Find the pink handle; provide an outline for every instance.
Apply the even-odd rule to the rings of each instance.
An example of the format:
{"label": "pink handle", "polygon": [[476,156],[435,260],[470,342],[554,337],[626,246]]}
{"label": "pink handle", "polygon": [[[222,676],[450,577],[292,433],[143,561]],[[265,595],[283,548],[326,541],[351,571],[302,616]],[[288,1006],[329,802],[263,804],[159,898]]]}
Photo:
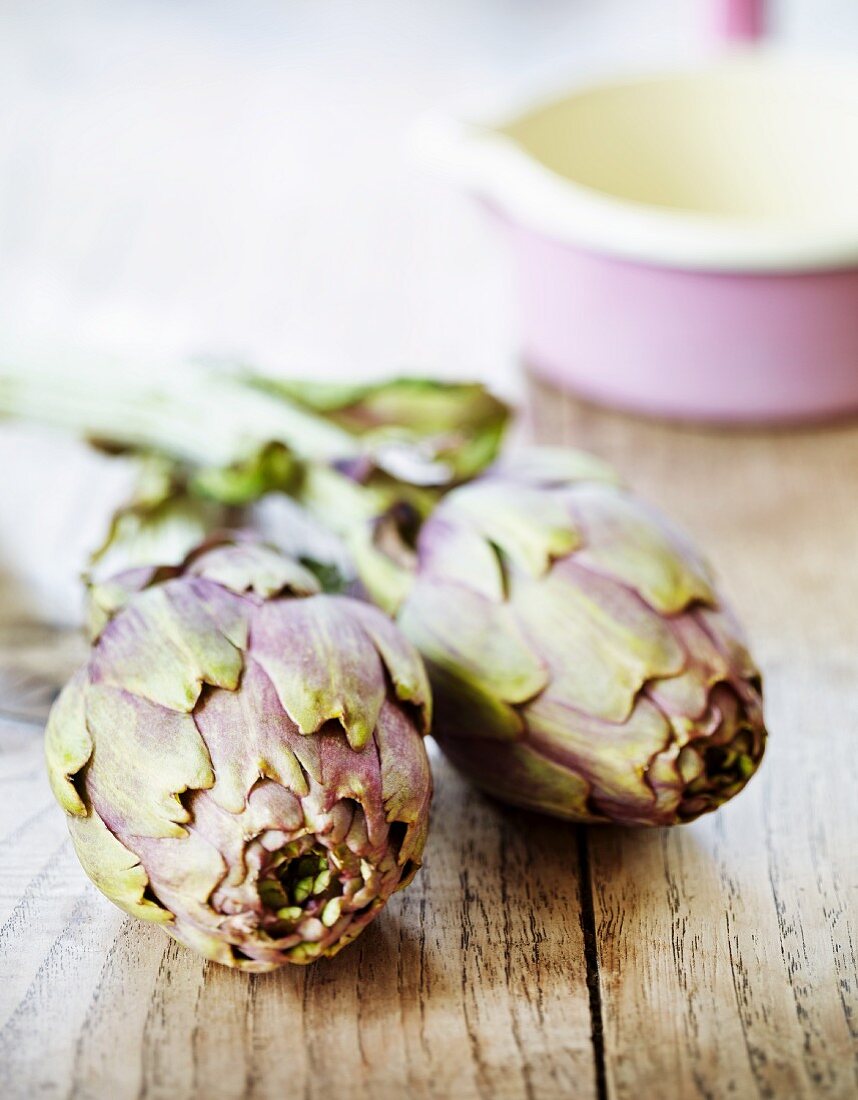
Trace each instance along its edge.
{"label": "pink handle", "polygon": [[763,36],[765,28],[766,0],[718,0],[719,6],[718,16],[719,20],[718,30],[721,36],[731,41],[755,41]]}

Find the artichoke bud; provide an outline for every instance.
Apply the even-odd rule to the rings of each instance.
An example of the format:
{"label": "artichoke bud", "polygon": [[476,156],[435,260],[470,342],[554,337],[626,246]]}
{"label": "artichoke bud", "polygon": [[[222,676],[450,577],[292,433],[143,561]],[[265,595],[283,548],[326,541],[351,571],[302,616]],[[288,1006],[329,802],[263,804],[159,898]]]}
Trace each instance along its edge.
{"label": "artichoke bud", "polygon": [[414,582],[418,565],[415,542],[419,519],[409,505],[403,502],[398,502],[377,516],[355,525],[347,536],[348,548],[360,579],[370,598],[390,615],[394,615],[406,598]]}
{"label": "artichoke bud", "polygon": [[131,571],[96,589],[100,616],[89,658],[60,695],[49,718],[45,747],[52,790],[66,812],[74,846],[87,874],[106,896],[135,917],[160,923],[175,938],[214,961],[255,972],[332,955],[357,936],[395,891],[408,883],[419,865],[427,832],[431,779],[423,738],[430,722],[430,697],[424,667],[413,647],[378,609],[343,596],[322,594],[312,572],[255,540],[233,537],[210,541],[173,568]]}
{"label": "artichoke bud", "polygon": [[711,570],[686,537],[625,489],[603,463],[577,452],[536,449],[447,494],[419,531],[412,583],[392,592],[398,624],[423,655],[430,675],[436,711],[433,734],[452,762],[480,788],[507,802],[575,821],[659,825],[685,822],[716,808],[742,789],[761,761],[766,739],[759,674],[745,646],[741,630],[717,588]]}

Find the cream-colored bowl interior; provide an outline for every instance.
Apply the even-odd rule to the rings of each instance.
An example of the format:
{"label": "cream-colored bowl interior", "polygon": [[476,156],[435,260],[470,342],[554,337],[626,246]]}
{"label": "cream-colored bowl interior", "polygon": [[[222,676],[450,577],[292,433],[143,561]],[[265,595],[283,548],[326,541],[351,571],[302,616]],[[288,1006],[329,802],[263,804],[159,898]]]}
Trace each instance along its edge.
{"label": "cream-colored bowl interior", "polygon": [[858,76],[851,70],[832,65],[746,58],[686,74],[668,75],[593,88],[533,109],[500,127],[500,132],[546,168],[580,186],[629,202],[679,211],[795,228],[855,223],[858,210]]}

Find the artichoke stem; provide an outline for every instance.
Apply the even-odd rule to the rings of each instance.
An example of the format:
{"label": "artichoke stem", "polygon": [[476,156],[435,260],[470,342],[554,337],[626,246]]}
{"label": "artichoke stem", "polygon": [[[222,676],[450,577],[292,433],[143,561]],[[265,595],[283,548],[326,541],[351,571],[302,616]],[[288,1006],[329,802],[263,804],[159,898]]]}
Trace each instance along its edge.
{"label": "artichoke stem", "polygon": [[240,376],[190,363],[166,364],[131,364],[126,360],[56,349],[37,351],[31,348],[10,351],[0,348],[0,414],[32,421],[108,443],[115,447],[157,452],[200,466],[228,465],[239,461],[273,440],[282,442],[302,459],[325,462],[344,461],[361,456],[361,446],[349,432],[283,398],[274,401],[249,387]]}

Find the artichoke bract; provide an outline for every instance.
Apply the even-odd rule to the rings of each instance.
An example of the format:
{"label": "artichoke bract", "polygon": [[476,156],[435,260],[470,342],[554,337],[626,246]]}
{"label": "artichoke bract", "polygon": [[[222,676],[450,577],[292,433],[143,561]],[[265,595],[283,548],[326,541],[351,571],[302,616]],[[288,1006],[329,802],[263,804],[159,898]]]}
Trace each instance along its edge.
{"label": "artichoke bract", "polygon": [[709,569],[689,541],[658,514],[621,487],[610,469],[578,451],[537,450],[449,493],[418,532],[412,581],[388,585],[389,565],[377,566],[381,536],[363,564],[368,583],[427,661],[435,708],[434,735],[449,759],[481,789],[511,804],[582,822],[608,821],[632,825],[668,825],[688,821],[719,806],[742,789],[761,761],[765,743],[760,676],[743,642],[741,630],[718,592]]}
{"label": "artichoke bract", "polygon": [[88,661],[61,693],[48,720],[46,752],[52,790],[68,816],[72,840],[85,871],[102,892],[129,914],[158,923],[176,939],[216,962],[256,972],[333,955],[361,932],[395,891],[409,883],[419,865],[427,831],[432,781],[423,740],[430,722],[430,695],[423,664],[412,646],[378,609],[343,596],[321,594],[314,575],[295,561],[251,540],[227,539],[204,544],[177,567],[135,569],[95,588],[93,603],[94,640]]}

